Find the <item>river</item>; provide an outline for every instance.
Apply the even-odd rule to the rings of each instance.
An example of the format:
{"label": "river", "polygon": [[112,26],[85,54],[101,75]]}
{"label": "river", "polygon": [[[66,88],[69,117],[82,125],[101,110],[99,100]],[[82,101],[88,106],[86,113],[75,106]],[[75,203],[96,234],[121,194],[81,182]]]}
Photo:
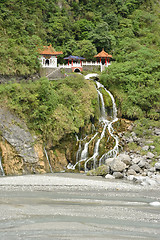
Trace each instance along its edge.
{"label": "river", "polygon": [[8,177],[0,177],[0,240],[27,240],[31,239],[46,240],[91,240],[108,239],[129,240],[134,239],[138,240],[145,239],[149,240],[156,239],[160,239],[160,206],[152,206],[151,202],[160,202],[160,187],[151,188],[142,186],[121,180],[110,180],[100,177],[88,177],[83,174],[60,173],[60,174],[31,175]]}

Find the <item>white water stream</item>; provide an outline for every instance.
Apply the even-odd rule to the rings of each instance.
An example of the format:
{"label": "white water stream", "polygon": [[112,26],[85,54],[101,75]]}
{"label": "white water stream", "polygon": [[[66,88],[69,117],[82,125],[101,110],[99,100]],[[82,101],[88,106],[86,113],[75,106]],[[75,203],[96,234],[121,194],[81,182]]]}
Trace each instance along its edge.
{"label": "white water stream", "polygon": [[2,176],[5,176],[5,174],[2,164],[2,157],[0,152],[0,170],[2,174]]}
{"label": "white water stream", "polygon": [[50,172],[53,173],[52,166],[51,166],[49,158],[46,150],[44,146],[44,150],[46,157],[47,160],[50,168]]}
{"label": "white water stream", "polygon": [[[101,156],[99,160],[99,166],[103,164],[107,158],[112,157],[116,157],[118,153],[118,146],[119,144],[118,137],[113,134],[114,130],[112,124],[118,120],[117,115],[117,110],[114,98],[112,94],[100,83],[96,81],[97,91],[99,98],[100,117],[99,122],[103,129],[98,140],[96,142],[94,147],[94,151],[92,156],[88,158],[88,148],[91,141],[97,136],[98,132],[87,142],[85,143],[83,151],[81,153],[81,157],[79,161],[77,161],[77,156],[76,159],[76,164],[74,165],[70,164],[68,165],[68,169],[75,169],[76,166],[82,162],[84,162],[84,169],[86,173],[88,171],[87,164],[91,161],[93,161],[93,167],[91,168],[95,169],[97,166],[97,162],[99,155],[99,146],[101,141],[104,137],[105,136],[106,128],[107,128],[110,135],[115,141],[115,145],[112,149]],[[103,89],[109,94],[109,95],[112,101],[113,109],[111,120],[108,120],[107,117],[103,95],[100,90]],[[80,145],[78,149],[79,150],[77,152],[79,157],[80,153]],[[81,141],[80,140],[80,143],[81,145]]]}

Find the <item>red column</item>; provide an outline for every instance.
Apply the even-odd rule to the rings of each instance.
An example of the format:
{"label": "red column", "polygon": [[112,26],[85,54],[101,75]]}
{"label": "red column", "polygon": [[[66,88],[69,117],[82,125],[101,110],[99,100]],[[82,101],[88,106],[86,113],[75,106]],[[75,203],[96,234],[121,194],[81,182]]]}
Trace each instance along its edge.
{"label": "red column", "polygon": [[73,65],[73,58],[72,60],[72,67]]}
{"label": "red column", "polygon": [[80,59],[80,64],[82,67],[82,61]]}
{"label": "red column", "polygon": [[97,65],[98,63],[98,57],[97,59]]}
{"label": "red column", "polygon": [[107,58],[105,58],[105,66],[107,63]]}
{"label": "red column", "polygon": [[101,57],[100,59],[100,64],[101,62]]}
{"label": "red column", "polygon": [[68,60],[68,67],[69,65],[69,58]]}
{"label": "red column", "polygon": [[109,57],[108,59],[108,65],[109,63]]}

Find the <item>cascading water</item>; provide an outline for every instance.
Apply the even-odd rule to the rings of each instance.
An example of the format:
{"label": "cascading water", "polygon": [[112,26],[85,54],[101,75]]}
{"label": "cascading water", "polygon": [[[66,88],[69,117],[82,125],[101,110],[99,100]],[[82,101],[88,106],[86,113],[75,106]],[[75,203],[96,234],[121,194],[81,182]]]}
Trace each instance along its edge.
{"label": "cascading water", "polygon": [[46,157],[47,160],[50,168],[50,172],[53,173],[52,166],[51,166],[49,158],[46,150],[44,146],[44,150]]}
{"label": "cascading water", "polygon": [[[88,158],[88,148],[91,141],[97,136],[98,132],[91,138],[91,140],[86,143],[85,143],[83,151],[81,153],[81,157],[79,161],[78,162],[76,158],[76,164],[74,165],[70,164],[68,165],[68,169],[75,169],[76,166],[82,162],[84,162],[84,169],[86,173],[88,170],[87,166],[90,161],[94,162],[93,163],[92,167],[94,170],[97,166],[97,163],[99,155],[99,148],[101,140],[103,139],[105,135],[106,129],[107,128],[110,135],[115,141],[115,146],[109,151],[105,153],[100,157],[99,162],[99,166],[104,163],[107,158],[112,157],[116,157],[118,153],[118,146],[119,144],[118,137],[113,134],[114,130],[112,126],[112,124],[118,120],[117,115],[117,111],[115,101],[113,95],[100,83],[96,81],[96,85],[99,98],[100,117],[99,121],[101,126],[103,129],[98,140],[96,142],[94,147],[94,151],[92,156]],[[103,95],[100,90],[100,89],[104,89],[109,95],[112,101],[113,108],[111,120],[108,120],[107,117]]]}
{"label": "cascading water", "polygon": [[0,171],[2,176],[5,176],[5,174],[2,164],[2,156],[0,151]]}

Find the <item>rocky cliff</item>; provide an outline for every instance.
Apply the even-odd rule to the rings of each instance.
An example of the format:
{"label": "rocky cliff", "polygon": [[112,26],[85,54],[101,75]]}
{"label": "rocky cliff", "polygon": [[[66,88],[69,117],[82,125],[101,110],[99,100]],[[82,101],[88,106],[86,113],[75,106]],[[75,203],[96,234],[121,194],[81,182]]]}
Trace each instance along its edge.
{"label": "rocky cliff", "polygon": [[[43,173],[50,172],[49,161],[48,163],[47,157],[44,151],[44,144],[40,138],[30,133],[25,123],[12,113],[5,108],[1,108],[0,111],[0,150],[2,158],[2,164],[6,175],[16,175],[34,173]],[[57,171],[61,171],[68,165],[65,154],[65,151],[60,151],[55,148],[54,150],[48,149],[48,155],[51,162],[51,167]],[[47,145],[46,148],[47,150]]]}

